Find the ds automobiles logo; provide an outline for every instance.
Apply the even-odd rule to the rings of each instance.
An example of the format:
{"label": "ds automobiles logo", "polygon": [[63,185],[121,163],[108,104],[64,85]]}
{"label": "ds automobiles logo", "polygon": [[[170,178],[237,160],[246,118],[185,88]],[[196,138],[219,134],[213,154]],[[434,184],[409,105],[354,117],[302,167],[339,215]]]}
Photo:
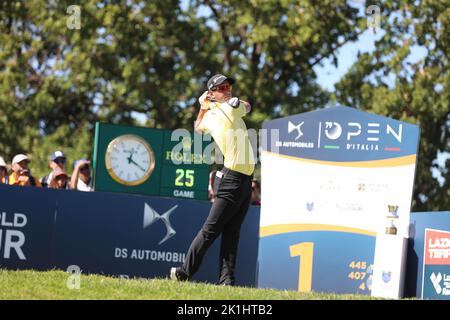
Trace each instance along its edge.
{"label": "ds automobiles logo", "polygon": [[165,237],[158,243],[160,245],[172,237],[176,234],[176,232],[172,227],[169,219],[170,215],[178,206],[179,205],[176,205],[161,215],[147,204],[148,203],[145,203],[144,210],[143,227],[144,229],[148,227],[154,223],[159,220],[162,220],[166,227],[167,232],[166,233]]}
{"label": "ds automobiles logo", "polygon": [[296,136],[295,140],[297,140],[303,136],[303,132],[301,131],[301,127],[304,123],[304,121],[296,125],[290,121],[289,120],[288,127],[288,133],[295,131],[297,132],[297,136]]}

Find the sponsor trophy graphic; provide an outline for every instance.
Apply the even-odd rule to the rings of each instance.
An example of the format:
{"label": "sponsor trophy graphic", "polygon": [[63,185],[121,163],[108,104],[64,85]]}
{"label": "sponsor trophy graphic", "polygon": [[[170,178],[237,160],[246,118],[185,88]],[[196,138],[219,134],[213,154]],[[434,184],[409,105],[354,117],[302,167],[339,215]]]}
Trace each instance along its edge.
{"label": "sponsor trophy graphic", "polygon": [[396,235],[397,233],[397,229],[394,223],[394,220],[399,218],[398,213],[398,206],[392,205],[388,205],[388,208],[389,212],[386,217],[387,217],[388,221],[388,225],[386,227],[385,233],[387,234]]}
{"label": "sponsor trophy graphic", "polygon": [[388,283],[391,281],[392,277],[392,272],[390,271],[382,271],[382,281],[387,284]]}

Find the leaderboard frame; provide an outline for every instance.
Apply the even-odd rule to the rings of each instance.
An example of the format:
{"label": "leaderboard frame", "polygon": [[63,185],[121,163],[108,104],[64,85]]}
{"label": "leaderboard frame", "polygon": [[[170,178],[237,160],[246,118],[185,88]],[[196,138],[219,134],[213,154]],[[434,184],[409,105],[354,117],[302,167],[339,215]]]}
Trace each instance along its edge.
{"label": "leaderboard frame", "polygon": [[[205,142],[197,133],[192,133],[186,130],[180,129],[180,134],[176,134],[171,130],[119,125],[97,122],[95,126],[93,168],[94,190],[99,191],[125,193],[203,200],[208,200],[209,167],[203,153]],[[108,146],[111,150],[111,142],[122,136],[132,136],[137,137],[149,145],[153,153],[151,158],[153,169],[150,175],[137,184],[122,182],[113,175],[107,160]],[[201,148],[195,146],[194,142],[200,144]]]}

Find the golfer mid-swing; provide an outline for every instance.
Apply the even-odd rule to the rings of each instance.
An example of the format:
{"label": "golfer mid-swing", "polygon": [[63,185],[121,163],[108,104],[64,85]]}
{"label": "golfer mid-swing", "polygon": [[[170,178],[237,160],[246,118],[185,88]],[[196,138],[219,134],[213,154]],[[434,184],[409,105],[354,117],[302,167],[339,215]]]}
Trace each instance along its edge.
{"label": "golfer mid-swing", "polygon": [[176,280],[189,280],[198,269],[207,250],[218,236],[222,233],[222,239],[220,251],[220,273],[219,284],[226,285],[234,285],[237,250],[241,225],[247,212],[251,197],[251,181],[255,163],[253,152],[249,141],[247,129],[242,117],[250,111],[250,104],[232,96],[232,86],[236,80],[217,73],[207,81],[207,89],[199,99],[201,107],[195,126],[196,131],[210,133],[224,156],[224,168],[216,173],[213,189],[217,196],[212,206],[208,216],[201,229],[190,245],[184,264],[177,268],[173,267],[170,271],[170,278]]}

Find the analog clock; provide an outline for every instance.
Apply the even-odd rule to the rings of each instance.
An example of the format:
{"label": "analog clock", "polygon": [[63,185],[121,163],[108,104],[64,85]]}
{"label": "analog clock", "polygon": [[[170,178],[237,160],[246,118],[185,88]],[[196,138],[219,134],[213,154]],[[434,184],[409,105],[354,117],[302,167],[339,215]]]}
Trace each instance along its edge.
{"label": "analog clock", "polygon": [[123,135],[116,138],[109,143],[105,156],[105,160],[106,168],[111,177],[118,183],[129,186],[135,186],[143,183],[150,177],[155,165],[155,158],[154,153],[150,145],[145,140],[138,136],[134,135]]}

